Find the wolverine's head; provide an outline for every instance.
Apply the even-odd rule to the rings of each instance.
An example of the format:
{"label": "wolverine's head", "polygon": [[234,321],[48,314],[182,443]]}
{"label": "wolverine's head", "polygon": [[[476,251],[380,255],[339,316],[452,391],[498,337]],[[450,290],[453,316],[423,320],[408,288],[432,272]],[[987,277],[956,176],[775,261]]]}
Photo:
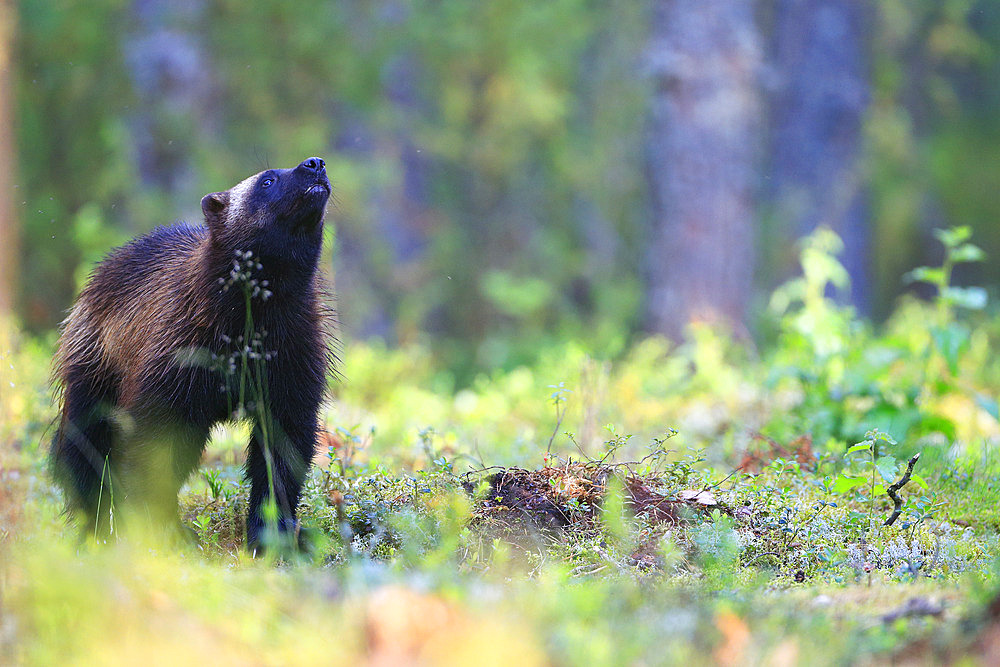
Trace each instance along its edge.
{"label": "wolverine's head", "polygon": [[201,203],[206,222],[214,237],[252,237],[273,236],[288,237],[312,235],[320,229],[331,188],[326,172],[324,159],[311,157],[292,169],[269,169],[246,179],[229,190],[206,195]]}

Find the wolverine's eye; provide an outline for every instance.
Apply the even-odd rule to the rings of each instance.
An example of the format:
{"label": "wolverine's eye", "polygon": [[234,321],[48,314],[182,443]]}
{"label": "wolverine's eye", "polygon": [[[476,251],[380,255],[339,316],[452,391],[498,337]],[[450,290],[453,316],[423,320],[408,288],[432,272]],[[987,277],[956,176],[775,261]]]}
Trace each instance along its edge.
{"label": "wolverine's eye", "polygon": [[261,181],[261,187],[263,188],[267,188],[271,186],[275,181],[276,179],[272,177],[268,177]]}

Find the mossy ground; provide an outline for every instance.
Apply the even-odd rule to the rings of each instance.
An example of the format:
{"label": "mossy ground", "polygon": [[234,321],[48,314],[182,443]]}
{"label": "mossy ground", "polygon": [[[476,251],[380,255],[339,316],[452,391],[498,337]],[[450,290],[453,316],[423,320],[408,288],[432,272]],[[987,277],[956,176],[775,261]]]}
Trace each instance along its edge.
{"label": "mossy ground", "polygon": [[[618,364],[600,362],[570,346],[537,367],[496,374],[458,392],[442,391],[431,367],[411,373],[423,355],[353,344],[361,369],[346,355],[345,381],[327,414],[327,430],[299,511],[313,550],[285,561],[252,560],[242,550],[246,490],[239,469],[246,430],[235,424],[216,432],[200,472],[182,492],[182,519],[197,535],[197,545],[150,546],[137,540],[103,548],[79,547],[43,469],[43,432],[54,411],[39,374],[16,383],[17,396],[2,473],[2,637],[4,655],[18,663],[122,663],[191,661],[209,656],[222,663],[340,663],[619,664],[710,663],[833,664],[860,662],[986,660],[998,633],[985,610],[994,593],[997,554],[995,434],[935,445],[933,437],[899,446],[901,462],[918,445],[925,453],[918,469],[927,488],[913,482],[903,488],[904,516],[892,527],[881,526],[893,503],[861,486],[838,494],[834,482],[845,469],[875,475],[861,460],[849,463],[839,439],[816,445],[756,437],[757,430],[788,409],[782,398],[741,377],[718,394],[687,357],[680,389],[670,389],[679,351],[650,340]],[[44,348],[28,341],[9,359],[17,369],[34,364]],[[610,417],[641,436],[624,435],[624,426],[590,434],[588,422]],[[592,378],[596,386],[582,386],[564,378]],[[655,364],[648,363],[650,345],[660,352]]]}
{"label": "mossy ground", "polygon": [[[241,547],[247,491],[240,474],[247,428],[235,423],[215,430],[200,471],[181,493],[182,520],[197,536],[191,544],[166,544],[137,535],[104,548],[79,543],[43,466],[55,408],[46,381],[53,340],[24,337],[12,325],[0,328],[0,660],[13,663],[173,664],[208,660],[225,664],[914,664],[937,663],[995,664],[1000,657],[1000,502],[1000,358],[1000,317],[956,312],[946,304],[906,302],[880,332],[826,298],[822,271],[805,271],[812,278],[785,293],[775,313],[777,338],[761,350],[705,327],[695,327],[684,346],[646,338],[611,360],[575,342],[540,349],[534,364],[483,374],[464,387],[420,344],[393,350],[374,343],[347,342],[299,512],[308,550],[279,559],[249,557]],[[899,519],[885,526],[895,506],[886,491],[919,452],[912,479],[902,488]]]}

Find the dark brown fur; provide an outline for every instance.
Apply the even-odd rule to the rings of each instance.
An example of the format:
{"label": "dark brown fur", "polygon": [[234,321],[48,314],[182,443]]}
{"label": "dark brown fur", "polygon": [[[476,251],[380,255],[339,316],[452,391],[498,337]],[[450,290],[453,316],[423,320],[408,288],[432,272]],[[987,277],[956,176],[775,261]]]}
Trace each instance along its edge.
{"label": "dark brown fur", "polygon": [[[293,169],[263,171],[225,192],[208,194],[201,202],[208,227],[180,226],[160,228],[112,252],[97,268],[65,322],[54,367],[62,393],[62,414],[52,450],[53,474],[66,493],[69,504],[84,520],[84,533],[105,541],[125,524],[177,525],[177,491],[198,463],[212,425],[242,415],[254,423],[245,473],[252,486],[246,531],[250,547],[259,545],[268,522],[284,535],[295,528],[295,509],[312,454],[317,430],[317,414],[331,368],[329,325],[333,313],[323,305],[324,288],[317,268],[322,240],[322,219],[330,187],[322,160],[313,157]],[[259,337],[256,345],[240,338],[248,326]],[[266,506],[275,506],[276,516],[269,517]]]}

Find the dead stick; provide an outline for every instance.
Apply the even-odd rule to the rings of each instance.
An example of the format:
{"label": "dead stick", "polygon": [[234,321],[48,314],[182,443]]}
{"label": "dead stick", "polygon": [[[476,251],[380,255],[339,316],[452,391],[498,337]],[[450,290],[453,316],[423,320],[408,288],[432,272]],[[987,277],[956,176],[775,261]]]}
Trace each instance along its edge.
{"label": "dead stick", "polygon": [[897,492],[910,481],[912,472],[915,465],[921,454],[917,453],[909,460],[906,471],[900,479],[886,489],[886,494],[894,501],[894,510],[884,523],[885,526],[891,526],[897,519],[901,513],[901,509],[904,501],[898,496]]}

